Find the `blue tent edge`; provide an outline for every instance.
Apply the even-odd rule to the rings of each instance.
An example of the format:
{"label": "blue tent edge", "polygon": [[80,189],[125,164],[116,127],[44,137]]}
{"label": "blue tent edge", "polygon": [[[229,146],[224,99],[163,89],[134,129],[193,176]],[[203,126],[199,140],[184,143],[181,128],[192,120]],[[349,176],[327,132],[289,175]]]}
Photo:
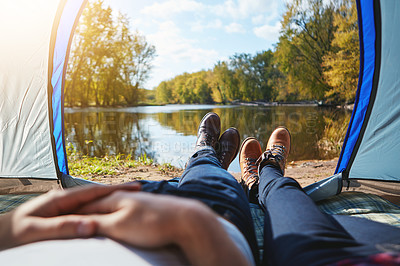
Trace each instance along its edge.
{"label": "blue tent edge", "polygon": [[64,124],[64,94],[65,76],[70,48],[75,29],[79,19],[87,0],[70,0],[65,3],[58,26],[55,44],[53,52],[53,66],[51,78],[51,84],[53,88],[52,101],[53,129],[53,133],[55,149],[58,166],[58,172],[69,175],[64,135],[65,131]]}
{"label": "blue tent edge", "polygon": [[[360,136],[361,129],[365,119],[366,113],[370,100],[373,84],[373,80],[375,69],[375,65],[370,63],[375,61],[375,49],[365,49],[365,47],[375,46],[376,34],[374,8],[374,0],[367,0],[363,1],[357,0],[358,17],[359,25],[360,47],[360,69],[358,86],[354,108],[344,142],[342,147],[342,151],[339,158],[335,174],[345,171],[348,167],[357,141]],[[365,65],[369,62],[369,65]]]}

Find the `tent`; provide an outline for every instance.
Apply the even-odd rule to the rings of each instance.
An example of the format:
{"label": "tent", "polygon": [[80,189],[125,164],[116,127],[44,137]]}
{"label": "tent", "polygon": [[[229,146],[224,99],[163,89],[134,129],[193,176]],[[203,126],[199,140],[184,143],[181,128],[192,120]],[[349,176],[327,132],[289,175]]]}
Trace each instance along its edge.
{"label": "tent", "polygon": [[0,35],[2,39],[0,43],[0,194],[36,192],[44,192],[61,185],[68,186],[68,169],[64,137],[64,126],[63,99],[64,83],[67,64],[73,33],[87,0],[34,0],[19,0],[17,1],[2,1],[0,11]]}
{"label": "tent", "polygon": [[360,67],[358,88],[352,115],[334,176],[310,186],[306,190],[313,199],[318,200],[333,195],[338,194],[342,191],[362,191],[377,194],[397,203],[400,203],[400,104],[400,84],[399,80],[400,74],[400,38],[397,27],[400,22],[400,2],[395,0],[380,1],[376,0],[357,0],[360,49]]}
{"label": "tent", "polygon": [[[53,188],[84,184],[80,180],[69,177],[64,136],[63,99],[64,81],[69,51],[74,30],[87,0],[15,0],[2,2],[0,10],[0,35],[2,39],[0,43],[0,194],[12,194],[45,192]],[[345,191],[366,191],[383,196],[395,203],[400,203],[400,106],[395,103],[400,101],[399,81],[400,73],[400,36],[396,30],[400,22],[400,2],[396,0],[356,0],[358,9],[360,37],[360,68],[358,89],[354,108],[336,171],[333,176],[305,188],[306,191],[316,202]],[[57,258],[59,264],[60,252],[74,246],[77,240],[58,242],[58,245],[67,245],[66,249],[61,249],[53,242],[47,244],[47,250],[54,248],[49,254],[58,250],[51,259]],[[28,259],[26,251],[18,248],[2,254],[12,259]],[[99,253],[90,253],[86,251],[97,251],[104,244],[96,241],[94,249],[85,249],[81,255],[87,255],[88,261],[92,261]],[[107,248],[116,248],[112,253],[125,251],[117,244],[110,244]],[[40,256],[35,246],[28,246],[33,254]],[[65,256],[65,264],[70,264],[71,256]],[[396,206],[395,210],[400,217],[400,209]],[[256,216],[260,210],[252,209]],[[131,262],[131,252],[127,261]],[[103,258],[99,257],[99,266]]]}
{"label": "tent", "polygon": [[[43,192],[55,187],[75,185],[82,182],[69,176],[64,137],[63,95],[65,75],[69,52],[75,27],[87,0],[33,0],[4,1],[0,10],[0,33],[2,37],[0,50],[0,194],[31,192]],[[397,88],[400,69],[400,40],[395,27],[400,21],[400,3],[395,0],[382,1],[374,0],[357,0],[360,36],[360,69],[358,89],[355,105],[335,175],[305,189],[316,201],[343,191],[361,189],[384,195],[395,201],[399,198],[400,162],[400,130],[400,106],[396,104],[400,99],[400,92]]]}

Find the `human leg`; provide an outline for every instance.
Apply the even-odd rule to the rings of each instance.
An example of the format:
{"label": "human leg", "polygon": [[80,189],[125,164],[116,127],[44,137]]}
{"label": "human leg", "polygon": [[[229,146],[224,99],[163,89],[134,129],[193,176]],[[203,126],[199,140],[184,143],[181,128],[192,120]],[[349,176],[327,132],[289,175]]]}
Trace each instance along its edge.
{"label": "human leg", "polygon": [[332,215],[333,219],[339,224],[359,243],[366,245],[374,245],[378,250],[391,252],[393,251],[400,252],[400,228],[386,224],[362,218],[346,215]]}
{"label": "human leg", "polygon": [[241,178],[240,183],[247,195],[249,202],[257,204],[258,200],[258,182],[259,184],[258,168],[256,163],[262,152],[261,146],[257,139],[252,137],[249,137],[243,141],[240,149],[239,158],[239,162],[241,170]]}
{"label": "human leg", "polygon": [[[343,219],[336,219],[331,216],[321,213],[315,204],[302,190],[299,184],[294,179],[283,177],[284,163],[287,156],[286,149],[271,149],[267,158],[260,163],[259,174],[260,178],[259,189],[259,201],[261,206],[265,211],[265,222],[264,263],[270,262],[274,265],[323,265],[340,261],[344,259],[362,257],[382,252],[366,238],[362,241],[355,236],[367,233],[368,229],[374,230],[375,227],[364,227],[372,224],[359,223],[359,227],[355,226],[355,220]],[[286,134],[286,141],[281,139],[279,145],[290,148],[290,138]],[[374,226],[379,227],[379,231],[389,233],[388,229],[375,222]],[[345,230],[348,229],[355,230],[352,234]],[[275,160],[277,156],[282,158]],[[272,152],[275,156],[270,156]]]}
{"label": "human leg", "polygon": [[[236,129],[229,129],[222,134],[220,141],[222,145],[218,156],[215,149],[220,132],[220,125],[219,118],[216,114],[210,113],[204,117],[199,126],[195,152],[190,159],[178,185],[174,182],[163,181],[159,182],[142,182],[142,190],[153,193],[173,195],[181,197],[195,199],[201,201],[238,228],[246,239],[253,253],[255,260],[258,261],[258,251],[256,243],[254,229],[251,217],[248,201],[242,189],[234,177],[221,167],[223,165],[227,168],[236,155],[240,140],[240,136]],[[224,154],[224,158],[220,158],[222,154]]]}
{"label": "human leg", "polygon": [[[207,129],[208,137],[203,137],[201,131],[208,126],[202,126],[203,122],[208,123],[203,119],[199,127],[198,140],[199,145],[196,145],[196,151],[189,161],[178,186],[178,190],[179,196],[183,196],[201,201],[227,220],[234,224],[240,230],[247,240],[256,258],[258,254],[255,237],[254,228],[252,221],[249,205],[245,194],[241,187],[235,178],[221,166],[227,168],[236,155],[238,150],[240,136],[236,129],[228,129],[221,137],[220,142],[224,145],[220,154],[225,154],[225,158],[219,158],[214,148],[215,144],[212,140],[219,139],[212,135],[217,135],[218,130]],[[214,121],[212,124],[219,124]],[[199,141],[199,139],[204,139],[204,141]]]}
{"label": "human leg", "polygon": [[321,265],[338,261],[347,258],[351,255],[344,250],[341,251],[339,247],[359,246],[341,227],[326,215],[322,214],[311,199],[302,191],[298,183],[294,179],[283,177],[280,169],[272,165],[266,165],[261,169],[260,174],[259,196],[260,204],[265,211],[264,234],[264,262],[269,262],[275,265]]}

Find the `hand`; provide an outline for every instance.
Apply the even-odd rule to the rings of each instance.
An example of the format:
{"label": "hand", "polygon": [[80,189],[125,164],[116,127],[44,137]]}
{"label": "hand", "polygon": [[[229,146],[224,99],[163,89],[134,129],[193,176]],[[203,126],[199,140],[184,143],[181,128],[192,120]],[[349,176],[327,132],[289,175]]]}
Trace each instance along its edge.
{"label": "hand", "polygon": [[82,215],[76,215],[76,210],[83,205],[106,196],[117,190],[123,189],[137,191],[141,189],[139,184],[129,184],[125,185],[110,186],[96,185],[73,189],[52,191],[23,204],[13,211],[0,217],[0,250],[36,241],[52,239],[60,239],[92,236],[96,231],[96,222],[89,217]]}
{"label": "hand", "polygon": [[179,246],[193,265],[245,265],[250,264],[228,235],[212,210],[199,201],[171,196],[151,194],[144,192],[130,193],[122,191],[118,191],[98,201],[92,202],[82,208],[79,212],[87,214],[97,223],[97,234],[104,236],[138,247],[155,248],[171,244],[175,244]]}
{"label": "hand", "polygon": [[179,220],[184,218],[182,215],[193,201],[176,197],[163,195],[157,195],[144,192],[130,193],[122,191],[117,191],[111,195],[100,200],[88,204],[81,209],[79,213],[89,215],[98,224],[97,234],[115,239],[137,247],[152,248],[161,247],[170,244],[176,244],[176,234],[175,229],[179,224]]}

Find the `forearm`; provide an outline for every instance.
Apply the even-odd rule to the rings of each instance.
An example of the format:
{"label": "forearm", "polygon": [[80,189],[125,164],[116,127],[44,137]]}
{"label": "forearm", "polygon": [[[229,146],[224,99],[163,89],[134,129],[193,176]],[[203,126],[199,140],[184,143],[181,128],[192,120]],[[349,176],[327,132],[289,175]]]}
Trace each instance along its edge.
{"label": "forearm", "polygon": [[9,248],[13,247],[17,245],[16,239],[13,237],[12,228],[12,219],[13,213],[11,212],[7,213],[0,216],[0,251]]}
{"label": "forearm", "polygon": [[249,263],[242,253],[233,242],[222,225],[218,220],[216,214],[207,207],[199,203],[196,203],[182,211],[183,216],[175,227],[180,232],[176,232],[178,245],[182,248],[185,254],[193,265],[248,265]]}

